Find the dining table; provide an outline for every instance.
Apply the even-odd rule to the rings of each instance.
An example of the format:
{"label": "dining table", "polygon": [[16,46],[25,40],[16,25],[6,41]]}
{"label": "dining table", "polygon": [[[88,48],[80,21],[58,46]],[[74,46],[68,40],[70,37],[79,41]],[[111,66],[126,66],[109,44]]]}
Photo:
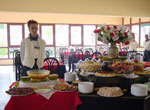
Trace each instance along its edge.
{"label": "dining table", "polygon": [[[66,66],[61,62],[59,62],[59,70],[57,71],[59,71],[58,75],[59,73],[59,78],[64,78],[64,73],[66,73]],[[54,64],[53,66],[53,70],[56,74],[57,70],[56,72],[57,66],[57,64]],[[43,69],[48,70],[48,64],[46,63],[44,63]]]}
{"label": "dining table", "polygon": [[[10,100],[8,102],[5,107],[5,110],[76,110],[76,106],[82,103],[79,97],[78,92],[78,91],[74,90],[76,91],[66,91],[62,92],[58,91],[60,92],[57,91],[52,94],[50,98],[44,97],[42,95],[35,92],[33,94],[22,96],[11,96]],[[15,81],[10,87],[10,88],[13,87],[14,83],[15,85],[16,83]]]}
{"label": "dining table", "polygon": [[145,61],[145,65],[144,68],[149,67],[150,67],[150,62],[148,60],[146,63]]}
{"label": "dining table", "polygon": [[98,95],[96,92],[89,94],[84,94],[80,93],[79,96],[82,102],[83,103],[77,106],[77,110],[150,110],[150,92],[148,96],[134,96],[130,94],[130,91],[127,92],[124,92],[123,96],[115,97],[106,97]]}

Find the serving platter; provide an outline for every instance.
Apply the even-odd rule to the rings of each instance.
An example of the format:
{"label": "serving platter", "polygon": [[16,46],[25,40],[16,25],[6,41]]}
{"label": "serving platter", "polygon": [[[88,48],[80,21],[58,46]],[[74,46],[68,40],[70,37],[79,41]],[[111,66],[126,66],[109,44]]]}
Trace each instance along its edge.
{"label": "serving platter", "polygon": [[11,96],[26,96],[31,95],[36,92],[34,92],[34,91],[30,93],[26,94],[22,94],[18,95],[10,94],[7,90],[6,92],[7,94]]}
{"label": "serving platter", "polygon": [[77,87],[72,85],[67,84],[63,83],[65,84],[59,84],[52,87],[52,91],[53,90],[57,92],[70,92],[78,90],[77,89]]}
{"label": "serving platter", "polygon": [[53,91],[58,92],[72,92],[77,90],[77,88],[70,90],[65,91],[59,90],[55,90],[57,89],[52,88]]}
{"label": "serving platter", "polygon": [[97,94],[103,97],[119,97],[124,95],[122,91],[122,94],[117,95],[119,96],[106,96],[99,93],[99,91],[97,91]]}

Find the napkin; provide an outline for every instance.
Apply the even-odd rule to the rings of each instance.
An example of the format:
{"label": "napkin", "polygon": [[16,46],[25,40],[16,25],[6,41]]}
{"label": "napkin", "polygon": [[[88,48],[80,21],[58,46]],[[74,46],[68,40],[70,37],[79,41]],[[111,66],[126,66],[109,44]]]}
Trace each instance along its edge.
{"label": "napkin", "polygon": [[48,100],[49,100],[52,95],[54,92],[52,89],[38,89],[35,91],[38,95],[39,94]]}

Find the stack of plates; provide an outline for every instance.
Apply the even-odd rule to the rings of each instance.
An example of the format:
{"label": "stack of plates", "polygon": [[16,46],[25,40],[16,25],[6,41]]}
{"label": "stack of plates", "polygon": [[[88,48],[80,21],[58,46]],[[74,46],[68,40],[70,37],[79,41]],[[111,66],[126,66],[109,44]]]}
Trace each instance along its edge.
{"label": "stack of plates", "polygon": [[79,92],[84,93],[92,93],[93,92],[94,84],[93,82],[79,82],[78,87]]}
{"label": "stack of plates", "polygon": [[135,96],[147,96],[148,94],[148,86],[144,84],[132,84],[131,87],[131,94]]}

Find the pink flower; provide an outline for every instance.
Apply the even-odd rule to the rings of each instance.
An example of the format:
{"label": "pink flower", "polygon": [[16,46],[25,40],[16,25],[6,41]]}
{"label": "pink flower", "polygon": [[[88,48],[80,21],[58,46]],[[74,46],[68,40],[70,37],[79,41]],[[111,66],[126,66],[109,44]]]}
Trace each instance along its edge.
{"label": "pink flower", "polygon": [[98,30],[94,30],[94,33],[98,33],[102,30],[99,29]]}
{"label": "pink flower", "polygon": [[115,42],[119,44],[120,44],[120,41]]}
{"label": "pink flower", "polygon": [[117,27],[118,26],[114,25],[114,29],[117,29]]}
{"label": "pink flower", "polygon": [[127,45],[131,43],[129,41],[125,41],[125,45]]}
{"label": "pink flower", "polygon": [[112,32],[111,35],[113,37],[116,35]]}
{"label": "pink flower", "polygon": [[107,30],[110,30],[110,28],[111,27],[107,26]]}
{"label": "pink flower", "polygon": [[127,36],[127,32],[124,32],[124,35]]}

